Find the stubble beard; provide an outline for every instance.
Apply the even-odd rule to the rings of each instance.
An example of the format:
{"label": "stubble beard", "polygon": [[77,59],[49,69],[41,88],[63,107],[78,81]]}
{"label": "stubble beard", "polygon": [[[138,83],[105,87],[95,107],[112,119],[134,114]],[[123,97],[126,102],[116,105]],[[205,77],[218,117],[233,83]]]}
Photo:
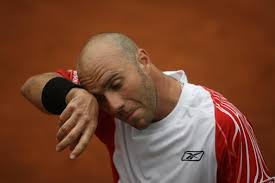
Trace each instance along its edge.
{"label": "stubble beard", "polygon": [[[143,90],[145,90],[141,93],[143,93],[142,101],[144,101],[145,105],[145,107],[144,122],[143,122],[145,127],[143,129],[147,128],[152,122],[154,118],[156,113],[157,103],[157,91],[150,77],[149,77],[139,69],[138,70],[138,71],[141,77],[142,81]],[[142,120],[141,118],[140,120]]]}

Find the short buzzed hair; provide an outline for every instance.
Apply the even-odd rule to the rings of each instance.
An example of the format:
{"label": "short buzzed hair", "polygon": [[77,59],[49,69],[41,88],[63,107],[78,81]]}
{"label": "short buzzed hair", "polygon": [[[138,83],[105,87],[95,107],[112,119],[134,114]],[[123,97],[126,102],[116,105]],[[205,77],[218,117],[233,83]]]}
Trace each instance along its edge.
{"label": "short buzzed hair", "polygon": [[104,33],[100,33],[96,34],[89,39],[86,45],[91,45],[97,42],[97,41],[108,40],[112,40],[110,41],[115,44],[113,45],[118,48],[122,51],[122,53],[126,55],[130,62],[136,62],[136,55],[138,48],[137,44],[130,38],[127,36],[121,33],[110,32],[106,32]]}

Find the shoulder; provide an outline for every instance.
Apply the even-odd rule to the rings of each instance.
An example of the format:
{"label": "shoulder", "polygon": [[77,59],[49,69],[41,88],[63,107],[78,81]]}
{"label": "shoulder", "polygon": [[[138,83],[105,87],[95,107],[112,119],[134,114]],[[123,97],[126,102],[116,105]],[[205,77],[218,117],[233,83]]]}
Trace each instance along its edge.
{"label": "shoulder", "polygon": [[235,149],[239,146],[239,142],[241,139],[246,137],[248,133],[248,131],[252,130],[252,128],[244,115],[231,103],[224,97],[219,93],[213,90],[209,89],[205,87],[205,88],[210,94],[213,101],[215,113],[216,129],[216,144],[218,148],[226,148],[231,151],[231,153],[235,154],[236,155]]}

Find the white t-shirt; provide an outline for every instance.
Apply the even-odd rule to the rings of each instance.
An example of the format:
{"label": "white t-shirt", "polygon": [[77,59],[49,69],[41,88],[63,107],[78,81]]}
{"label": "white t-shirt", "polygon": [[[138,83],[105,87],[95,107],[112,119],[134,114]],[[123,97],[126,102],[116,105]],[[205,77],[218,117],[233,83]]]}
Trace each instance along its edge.
{"label": "white t-shirt", "polygon": [[153,123],[147,128],[141,131],[134,128],[116,118],[115,145],[114,162],[120,176],[120,183],[126,183],[132,182],[141,183],[173,183],[179,182],[214,183],[216,179],[216,173],[217,165],[215,157],[215,117],[213,104],[209,92],[197,86],[187,83],[183,73],[176,72],[169,74],[179,80],[184,86],[177,104],[170,114],[160,121]]}
{"label": "white t-shirt", "polygon": [[[102,112],[99,117],[99,124],[96,131],[98,138],[105,144],[109,151],[113,170],[114,182],[125,183],[219,183],[254,183],[263,182],[274,183],[274,179],[270,176],[256,141],[253,130],[245,116],[233,105],[229,102],[220,94],[208,88],[188,83],[184,71],[170,71],[165,73],[181,82],[183,86],[182,91],[177,104],[173,110],[163,119],[150,125],[149,127],[141,131],[134,128],[118,119],[114,119],[110,117]],[[71,81],[78,83],[77,72],[72,70],[66,71],[57,71]]]}

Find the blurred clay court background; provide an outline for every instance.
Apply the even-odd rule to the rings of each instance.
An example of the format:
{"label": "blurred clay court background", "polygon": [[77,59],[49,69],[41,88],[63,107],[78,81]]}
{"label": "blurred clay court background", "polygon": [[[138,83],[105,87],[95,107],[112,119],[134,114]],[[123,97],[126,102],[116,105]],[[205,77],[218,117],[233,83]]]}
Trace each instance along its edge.
{"label": "blurred clay court background", "polygon": [[207,86],[222,93],[244,113],[252,123],[261,149],[270,170],[275,176],[275,118],[274,95],[275,35],[275,0],[231,0],[193,1],[173,0],[167,1],[153,0],[103,1],[81,0],[40,1],[28,0],[1,0],[0,5],[0,13],[1,27],[0,31],[1,91],[0,99],[1,103],[0,153],[0,183],[50,183],[75,182],[88,183],[93,182],[108,183],[112,181],[107,151],[95,137],[86,151],[79,159],[72,161],[68,159],[68,151],[61,153],[55,152],[57,125],[57,117],[44,115],[26,101],[20,94],[20,87],[28,77],[40,73],[54,71],[59,68],[69,69],[74,68],[75,62],[81,47],[90,35],[100,32],[122,32],[133,38],[139,45],[148,51],[154,64],[164,70],[184,69],[187,74],[190,82]]}

